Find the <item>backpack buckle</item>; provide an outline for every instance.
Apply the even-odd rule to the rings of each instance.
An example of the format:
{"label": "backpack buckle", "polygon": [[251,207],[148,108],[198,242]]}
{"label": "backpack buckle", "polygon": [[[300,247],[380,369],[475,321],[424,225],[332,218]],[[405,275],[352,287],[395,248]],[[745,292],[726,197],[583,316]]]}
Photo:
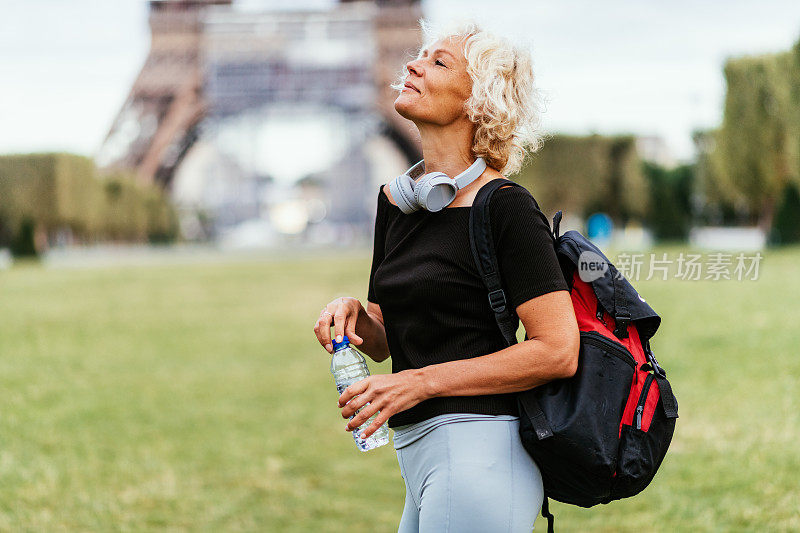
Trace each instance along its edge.
{"label": "backpack buckle", "polygon": [[613,332],[616,337],[620,339],[628,338],[628,333],[627,328],[631,320],[630,314],[626,313],[623,315],[618,315],[614,317],[616,326],[614,332]]}
{"label": "backpack buckle", "polygon": [[488,293],[488,297],[489,301],[491,307],[494,312],[499,313],[505,311],[506,307],[506,300],[504,292],[501,288]]}

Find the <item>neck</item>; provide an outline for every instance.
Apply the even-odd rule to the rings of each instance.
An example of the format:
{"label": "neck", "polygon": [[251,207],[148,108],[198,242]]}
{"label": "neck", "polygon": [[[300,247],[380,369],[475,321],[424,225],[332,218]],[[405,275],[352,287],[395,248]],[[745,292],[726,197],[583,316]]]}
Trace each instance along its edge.
{"label": "neck", "polygon": [[471,148],[474,136],[474,124],[467,119],[462,121],[456,121],[445,126],[427,123],[418,123],[417,126],[420,133],[425,164],[425,173],[442,172],[449,176],[454,177],[462,172],[472,164],[476,158],[472,155]]}

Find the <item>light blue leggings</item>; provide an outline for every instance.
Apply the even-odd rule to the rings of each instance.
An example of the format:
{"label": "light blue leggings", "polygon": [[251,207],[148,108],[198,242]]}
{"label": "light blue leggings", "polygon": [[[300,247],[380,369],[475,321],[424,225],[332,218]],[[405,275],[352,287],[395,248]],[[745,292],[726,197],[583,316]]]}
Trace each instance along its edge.
{"label": "light blue leggings", "polygon": [[543,500],[543,489],[540,471],[520,442],[518,418],[508,415],[485,415],[464,413],[440,415],[418,423],[395,428],[394,445],[406,488],[405,505],[397,533],[470,533],[531,532]]}

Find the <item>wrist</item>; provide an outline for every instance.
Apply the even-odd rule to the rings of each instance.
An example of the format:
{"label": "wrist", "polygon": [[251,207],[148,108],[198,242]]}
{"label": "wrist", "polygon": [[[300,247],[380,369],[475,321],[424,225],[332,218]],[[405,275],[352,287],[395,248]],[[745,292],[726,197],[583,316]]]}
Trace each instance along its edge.
{"label": "wrist", "polygon": [[430,369],[432,367],[422,367],[424,368],[406,370],[412,375],[417,384],[417,387],[423,400],[433,398],[441,395],[438,384],[434,378]]}

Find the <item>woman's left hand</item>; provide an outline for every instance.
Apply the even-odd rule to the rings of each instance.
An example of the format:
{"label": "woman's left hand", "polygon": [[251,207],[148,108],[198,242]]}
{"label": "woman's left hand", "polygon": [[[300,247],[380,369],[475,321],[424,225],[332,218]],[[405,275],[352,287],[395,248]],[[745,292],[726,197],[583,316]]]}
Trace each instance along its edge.
{"label": "woman's left hand", "polygon": [[425,390],[424,383],[417,370],[405,370],[397,373],[372,375],[348,386],[339,397],[338,405],[342,410],[342,418],[350,418],[359,408],[364,407],[346,426],[347,432],[358,428],[377,412],[380,412],[373,422],[361,432],[361,437],[366,439],[370,436],[394,414],[408,409],[429,398]]}

